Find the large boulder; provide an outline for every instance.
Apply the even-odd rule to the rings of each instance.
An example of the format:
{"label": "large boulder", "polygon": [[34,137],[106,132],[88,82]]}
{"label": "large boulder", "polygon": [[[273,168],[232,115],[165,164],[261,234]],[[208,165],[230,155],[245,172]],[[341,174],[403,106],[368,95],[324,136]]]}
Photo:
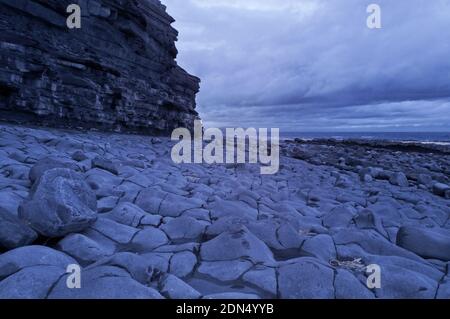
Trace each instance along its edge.
{"label": "large boulder", "polygon": [[37,234],[28,226],[20,220],[15,216],[11,214],[2,208],[0,208],[0,247],[8,249],[12,249],[31,244],[37,237]]}
{"label": "large boulder", "polygon": [[445,261],[450,261],[450,231],[442,228],[430,228],[430,229],[408,226],[406,227],[401,227],[398,232],[397,237],[397,245],[415,253],[420,256],[426,258],[439,259]]}
{"label": "large boulder", "polygon": [[30,226],[43,236],[50,237],[61,237],[73,232],[79,232],[90,226],[97,218],[96,210],[97,206],[96,196],[87,183],[83,180],[81,175],[73,170],[61,168],[56,168],[47,171],[43,174],[37,183],[33,186],[29,200],[25,201],[19,208],[19,217],[28,222]]}
{"label": "large boulder", "polygon": [[58,168],[65,168],[73,170],[79,170],[79,167],[72,160],[61,158],[51,157],[47,157],[40,160],[34,164],[29,173],[29,178],[32,183],[36,182],[45,172],[51,169]]}

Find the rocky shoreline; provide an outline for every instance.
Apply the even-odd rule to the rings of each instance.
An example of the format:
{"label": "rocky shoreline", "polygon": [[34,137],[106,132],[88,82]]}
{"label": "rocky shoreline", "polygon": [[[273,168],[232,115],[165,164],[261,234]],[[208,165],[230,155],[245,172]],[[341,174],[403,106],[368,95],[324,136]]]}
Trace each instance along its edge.
{"label": "rocky shoreline", "polygon": [[[406,148],[398,143],[345,141],[284,141],[281,146],[280,172],[275,175],[261,176],[257,165],[175,165],[170,158],[171,141],[165,138],[92,132],[80,132],[7,125],[0,126],[0,298],[161,298],[214,299],[295,298],[450,298],[450,187],[450,160],[444,148]],[[381,268],[381,288],[367,288],[367,267],[374,264]],[[81,266],[81,289],[69,289],[67,267],[74,264]]]}

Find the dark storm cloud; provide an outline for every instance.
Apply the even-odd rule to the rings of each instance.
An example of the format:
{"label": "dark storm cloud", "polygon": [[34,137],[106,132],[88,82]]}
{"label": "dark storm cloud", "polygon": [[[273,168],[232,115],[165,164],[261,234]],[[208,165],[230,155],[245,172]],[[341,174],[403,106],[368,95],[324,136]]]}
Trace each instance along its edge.
{"label": "dark storm cloud", "polygon": [[[336,1],[314,0],[162,0],[168,7],[168,12],[178,20],[174,25],[180,32],[178,63],[202,79],[202,88],[198,99],[200,113],[208,125],[225,125],[242,126],[247,125],[281,127],[289,130],[398,128],[449,129],[450,97],[450,0],[370,0],[342,0]],[[382,9],[382,30],[369,30],[366,25],[366,8],[369,3],[378,3]]]}

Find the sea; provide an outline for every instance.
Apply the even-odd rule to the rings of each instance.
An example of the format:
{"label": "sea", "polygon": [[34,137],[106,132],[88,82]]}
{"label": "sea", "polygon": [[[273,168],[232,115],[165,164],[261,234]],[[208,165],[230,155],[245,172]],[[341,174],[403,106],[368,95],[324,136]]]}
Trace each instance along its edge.
{"label": "sea", "polygon": [[300,138],[308,140],[313,139],[326,139],[330,138],[338,140],[358,139],[367,140],[382,140],[402,142],[411,142],[429,144],[450,145],[450,132],[281,132],[280,133],[281,138],[286,139]]}

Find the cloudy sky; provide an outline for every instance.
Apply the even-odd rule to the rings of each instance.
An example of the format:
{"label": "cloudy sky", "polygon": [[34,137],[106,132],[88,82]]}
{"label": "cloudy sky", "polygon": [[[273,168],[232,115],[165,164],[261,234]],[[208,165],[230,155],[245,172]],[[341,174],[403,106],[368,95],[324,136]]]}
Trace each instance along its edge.
{"label": "cloudy sky", "polygon": [[[286,131],[450,131],[450,0],[207,0],[162,0],[168,11],[177,21],[173,25],[180,32],[178,46],[179,51],[178,62],[184,68],[202,79],[201,91],[198,97],[198,110],[207,126],[278,127]],[[372,2],[381,6],[382,29],[368,29],[366,22],[369,14],[365,11]]]}

